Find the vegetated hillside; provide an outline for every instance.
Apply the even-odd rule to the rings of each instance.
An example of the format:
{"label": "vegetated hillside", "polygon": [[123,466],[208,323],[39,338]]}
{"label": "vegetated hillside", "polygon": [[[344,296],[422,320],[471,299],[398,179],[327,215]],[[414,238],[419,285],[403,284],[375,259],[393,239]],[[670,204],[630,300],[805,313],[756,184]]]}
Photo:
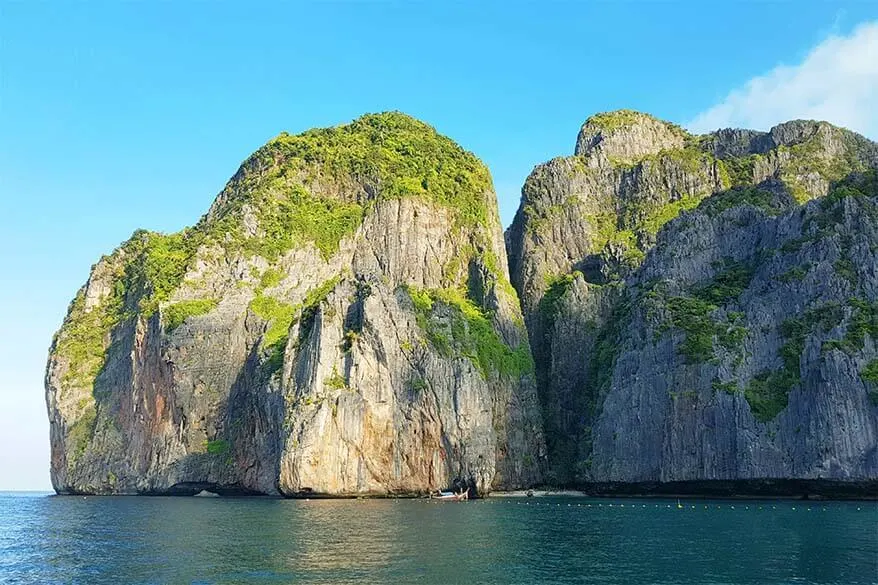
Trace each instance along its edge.
{"label": "vegetated hillside", "polygon": [[347,125],[276,137],[246,160],[195,227],[170,235],[141,231],[95,265],[53,341],[45,380],[51,426],[52,482],[59,493],[192,493],[205,488],[227,493],[297,494],[315,492],[340,495],[426,492],[463,480],[483,490],[526,486],[541,482],[545,457],[532,360],[516,294],[510,283],[490,173],[479,160],[427,125],[397,112],[364,116]]}
{"label": "vegetated hillside", "polygon": [[478,159],[421,122],[399,113],[366,115],[347,125],[276,137],[246,160],[195,227],[170,235],[140,231],[95,265],[53,341],[45,378],[51,431],[53,485],[59,493],[195,493],[202,489],[231,493],[356,495],[413,494],[466,482],[482,491],[547,484],[631,486],[749,480],[827,480],[873,487],[878,479],[878,147],[862,137],[824,122],[793,121],[764,132],[727,129],[699,137],[645,114],[622,111],[592,116],[579,133],[575,154],[536,167],[523,188],[522,205],[503,242],[490,175]]}
{"label": "vegetated hillside", "polygon": [[878,479],[878,261],[878,206],[875,173],[878,157],[875,143],[824,122],[792,121],[763,132],[727,129],[699,137],[645,114],[621,111],[593,116],[582,126],[574,156],[554,159],[534,169],[523,189],[521,206],[506,236],[512,282],[520,294],[535,358],[551,466],[548,482],[562,484],[630,482],[641,483],[772,478],[860,481]]}

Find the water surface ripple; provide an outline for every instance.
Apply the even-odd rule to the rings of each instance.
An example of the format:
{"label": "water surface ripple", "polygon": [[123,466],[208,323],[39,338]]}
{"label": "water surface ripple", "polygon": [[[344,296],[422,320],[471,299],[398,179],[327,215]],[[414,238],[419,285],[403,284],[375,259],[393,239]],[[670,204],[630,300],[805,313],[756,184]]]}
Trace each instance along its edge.
{"label": "water surface ripple", "polygon": [[871,502],[686,501],[654,500],[614,500],[574,498],[491,499],[461,503],[442,503],[423,500],[313,500],[110,497],[53,497],[0,494],[0,583],[69,584],[334,584],[574,584],[856,584],[878,583],[878,506]]}

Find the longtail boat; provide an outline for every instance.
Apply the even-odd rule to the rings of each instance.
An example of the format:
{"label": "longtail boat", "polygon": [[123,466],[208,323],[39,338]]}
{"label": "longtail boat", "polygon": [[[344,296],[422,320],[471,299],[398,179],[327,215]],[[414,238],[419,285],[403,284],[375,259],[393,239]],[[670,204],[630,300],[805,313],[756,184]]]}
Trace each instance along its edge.
{"label": "longtail boat", "polygon": [[459,501],[468,500],[469,495],[468,490],[464,490],[463,492],[457,493],[445,491],[440,491],[436,493],[431,493],[429,498],[433,499],[449,501]]}

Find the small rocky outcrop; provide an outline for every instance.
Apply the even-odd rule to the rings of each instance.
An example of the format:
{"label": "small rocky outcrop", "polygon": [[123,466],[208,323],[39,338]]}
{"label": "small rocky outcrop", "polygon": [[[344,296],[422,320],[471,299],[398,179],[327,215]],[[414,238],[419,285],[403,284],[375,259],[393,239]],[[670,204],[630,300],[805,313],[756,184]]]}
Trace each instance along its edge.
{"label": "small rocky outcrop", "polygon": [[246,160],[195,227],[170,235],[140,231],[93,267],[87,283],[77,294],[52,345],[46,375],[47,404],[51,423],[52,481],[58,493],[149,493],[376,494],[419,493],[449,486],[456,480],[475,484],[480,491],[527,486],[541,482],[545,451],[531,356],[516,294],[510,285],[495,197],[488,170],[473,156],[425,124],[397,112],[365,116],[345,126],[276,137]]}
{"label": "small rocky outcrop", "polygon": [[645,114],[623,111],[593,116],[582,127],[574,156],[557,158],[535,168],[522,189],[522,204],[506,236],[512,283],[519,292],[535,358],[551,464],[548,481],[559,484],[673,482],[774,478],[878,480],[878,397],[876,251],[876,144],[825,122],[792,121],[765,132],[726,129],[698,137]]}

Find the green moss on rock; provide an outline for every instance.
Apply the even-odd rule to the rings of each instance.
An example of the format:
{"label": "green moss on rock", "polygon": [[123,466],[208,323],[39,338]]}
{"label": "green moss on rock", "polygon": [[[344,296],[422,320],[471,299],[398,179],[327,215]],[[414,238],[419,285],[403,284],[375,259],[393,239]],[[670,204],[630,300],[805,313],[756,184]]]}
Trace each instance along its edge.
{"label": "green moss on rock", "polygon": [[624,333],[631,321],[634,302],[626,292],[622,292],[621,296],[616,300],[609,318],[598,331],[596,336],[593,350],[587,368],[588,378],[591,382],[586,398],[588,410],[594,416],[597,412],[599,396],[609,390],[616,363],[621,352],[624,341]]}
{"label": "green moss on rock", "polygon": [[780,214],[784,209],[774,203],[775,197],[770,191],[750,186],[737,186],[729,190],[716,194],[700,202],[698,209],[714,217],[729,209],[747,204],[755,207],[772,216]]}
{"label": "green moss on rock", "polygon": [[67,362],[67,367],[62,379],[62,384],[66,387],[90,388],[105,361],[105,351],[109,341],[109,333],[118,320],[117,312],[108,306],[109,302],[105,300],[98,306],[86,310],[85,301],[85,289],[79,291],[70,307],[65,321],[55,339],[54,352],[57,357]]}
{"label": "green moss on rock", "polygon": [[184,323],[188,318],[207,314],[218,306],[218,299],[197,299],[177,302],[166,307],[163,311],[166,332],[170,333]]}
{"label": "green moss on rock", "polygon": [[871,386],[868,389],[868,398],[873,406],[878,406],[878,359],[874,359],[869,362],[861,369],[860,374],[861,378]]}
{"label": "green moss on rock", "polygon": [[870,383],[874,384],[878,384],[878,359],[874,359],[866,364],[863,368],[860,373],[863,380]]}
{"label": "green moss on rock", "polygon": [[783,366],[776,370],[763,372],[753,378],[746,386],[744,394],[756,419],[761,422],[767,422],[774,419],[787,406],[789,393],[793,387],[800,383],[801,357],[808,336],[821,332],[826,333],[838,325],[843,317],[841,307],[836,303],[828,303],[805,311],[802,315],[787,319],[781,324],[780,331],[783,341],[779,351]]}
{"label": "green moss on rock", "polygon": [[786,283],[797,282],[801,282],[813,266],[807,262],[799,266],[794,266],[776,278],[781,282]]}
{"label": "green moss on rock", "polygon": [[670,316],[670,326],[685,332],[684,341],[679,345],[679,350],[689,363],[702,363],[713,357],[713,340],[716,333],[716,325],[710,314],[716,310],[717,306],[701,299],[681,296],[667,298],[667,309]]}
{"label": "green moss on rock", "polygon": [[280,301],[272,297],[260,295],[251,300],[249,306],[253,313],[270,324],[262,339],[262,347],[269,347],[281,340],[285,340],[299,308],[298,306]]}
{"label": "green moss on rock", "polygon": [[282,281],[284,274],[282,271],[275,268],[268,268],[261,274],[258,290],[262,291],[268,288],[272,288],[278,285]]}
{"label": "green moss on rock", "polygon": [[851,315],[847,325],[845,335],[839,340],[830,340],[823,344],[823,351],[838,349],[850,354],[863,350],[867,334],[874,340],[878,340],[878,301],[870,301],[858,298],[851,298],[848,302],[848,309]]}
{"label": "green moss on rock", "polygon": [[337,368],[333,367],[333,371],[331,375],[324,380],[324,386],[332,390],[343,390],[347,388],[347,382],[345,378],[338,372]]}
{"label": "green moss on rock", "polygon": [[337,252],[342,239],[355,231],[363,221],[364,209],[360,204],[341,202],[331,198],[312,195],[303,186],[297,185],[289,190],[286,198],[269,198],[260,204],[256,212],[259,232],[257,237],[245,238],[240,242],[242,250],[273,261],[287,251],[310,241],[317,247],[324,259],[328,259]]}
{"label": "green moss on rock", "polygon": [[337,286],[341,279],[340,275],[325,281],[307,293],[302,305],[302,322],[310,321],[319,306]]}
{"label": "green moss on rock", "polygon": [[490,316],[457,289],[431,289],[423,290],[407,286],[406,291],[411,299],[417,314],[417,321],[429,341],[439,353],[447,357],[467,357],[486,379],[496,375],[517,377],[534,373],[534,365],[529,346],[524,341],[514,348],[508,346],[494,329]]}
{"label": "green moss on rock", "polygon": [[676,218],[685,210],[690,210],[696,207],[708,194],[698,195],[685,195],[660,206],[641,221],[637,228],[641,229],[650,234],[654,235],[667,223]]}
{"label": "green moss on rock", "polygon": [[728,178],[729,186],[733,188],[736,187],[744,187],[752,185],[754,181],[754,170],[756,163],[764,156],[757,154],[753,154],[748,156],[738,157],[732,157],[724,159],[720,162],[725,173]]}
{"label": "green moss on rock", "polygon": [[125,255],[125,265],[123,282],[126,290],[126,310],[140,313],[147,318],[154,313],[162,302],[166,301],[181,284],[201,238],[197,232],[188,229],[174,234],[163,234],[139,229],[122,247]]}
{"label": "green moss on rock", "polygon": [[226,440],[222,439],[216,440],[210,440],[205,443],[205,450],[208,454],[215,455],[221,455],[229,452],[231,448],[230,443]]}
{"label": "green moss on rock", "polygon": [[96,426],[96,421],[97,415],[95,406],[93,402],[89,402],[83,411],[69,429],[68,440],[71,447],[69,451],[74,460],[82,456],[89,444],[93,436]]}
{"label": "green moss on rock", "polygon": [[722,392],[733,395],[738,392],[738,386],[737,381],[733,380],[728,381],[724,382],[718,378],[714,378],[711,385],[712,389],[716,392]]}
{"label": "green moss on rock", "polygon": [[554,322],[555,317],[560,307],[561,300],[571,286],[576,277],[582,277],[582,272],[574,271],[573,273],[552,277],[547,280],[548,287],[545,292],[539,303],[539,310],[547,326],[550,327]]}
{"label": "green moss on rock", "polygon": [[263,335],[260,346],[269,353],[263,365],[264,371],[268,374],[272,374],[281,367],[288,340],[289,330],[294,323],[299,322],[310,325],[317,308],[340,281],[340,277],[333,277],[320,285],[310,290],[301,304],[293,304],[259,293],[251,301],[249,305],[250,310],[260,318],[268,323],[268,327]]}
{"label": "green moss on rock", "polygon": [[753,275],[753,269],[750,264],[727,260],[721,263],[722,270],[711,280],[694,288],[685,295],[669,296],[656,286],[648,295],[653,304],[663,312],[665,317],[660,323],[656,333],[658,339],[668,329],[675,329],[684,333],[685,337],[678,347],[679,353],[685,357],[687,363],[694,364],[706,362],[715,358],[715,342],[729,351],[739,351],[749,331],[743,324],[746,318],[745,314],[738,312],[729,312],[722,318],[714,315],[723,306],[735,301],[748,286]]}
{"label": "green moss on rock", "polygon": [[724,269],[706,284],[696,287],[693,293],[696,297],[704,301],[721,306],[736,300],[750,284],[754,274],[754,267],[749,263],[727,260],[722,263]]}
{"label": "green moss on rock", "polygon": [[753,378],[745,387],[744,396],[750,406],[751,412],[756,420],[763,423],[771,421],[783,410],[787,407],[789,391],[798,382],[798,376],[792,377],[786,369],[769,372],[763,372]]}

